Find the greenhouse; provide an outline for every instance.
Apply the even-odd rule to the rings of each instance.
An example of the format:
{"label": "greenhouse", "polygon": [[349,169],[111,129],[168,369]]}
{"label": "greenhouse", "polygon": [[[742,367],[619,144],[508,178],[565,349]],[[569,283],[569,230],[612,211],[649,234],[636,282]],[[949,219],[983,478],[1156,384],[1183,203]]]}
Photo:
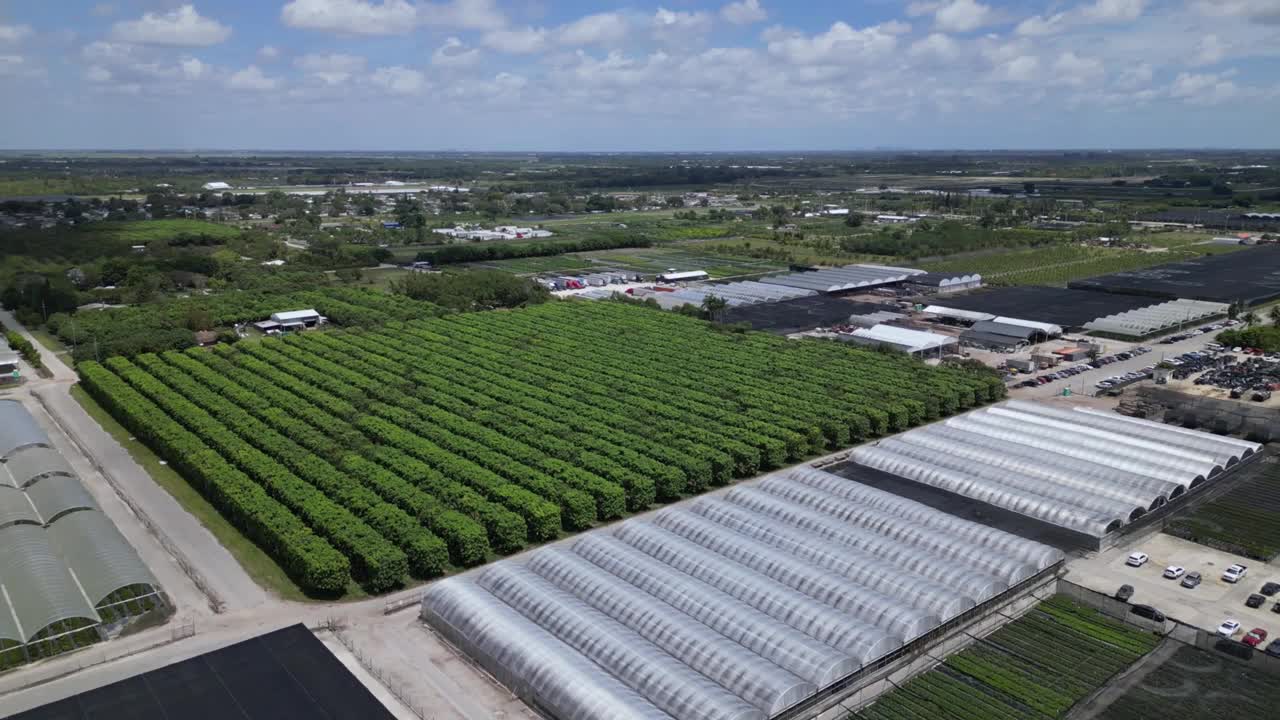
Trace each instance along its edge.
{"label": "greenhouse", "polygon": [[924,271],[908,268],[863,264],[854,264],[840,267],[761,278],[762,283],[805,289],[823,293],[834,293],[876,287],[889,284],[903,282],[914,276],[925,275]]}
{"label": "greenhouse", "polygon": [[0,667],[98,640],[94,626],[155,604],[159,591],[156,580],[120,532],[103,513],[64,458],[57,451],[31,414],[18,402],[0,401],[0,449],[5,453],[0,459]]}
{"label": "greenhouse", "polygon": [[437,583],[425,592],[421,614],[428,623],[531,705],[561,720],[607,718],[764,720],[790,709],[952,619],[1062,561],[1059,551],[821,471],[804,468],[786,471],[714,496],[591,532],[567,544],[549,547]]}
{"label": "greenhouse", "polygon": [[1176,498],[1256,452],[1260,445],[1084,408],[1069,409],[1025,401],[1010,401],[994,407],[978,410],[856,449],[851,456],[856,463],[1094,537],[1101,537]]}
{"label": "greenhouse", "polygon": [[1098,318],[1084,326],[1086,330],[1114,335],[1139,338],[1173,330],[1189,324],[1215,317],[1226,316],[1229,306],[1224,303],[1179,299],[1173,301]]}

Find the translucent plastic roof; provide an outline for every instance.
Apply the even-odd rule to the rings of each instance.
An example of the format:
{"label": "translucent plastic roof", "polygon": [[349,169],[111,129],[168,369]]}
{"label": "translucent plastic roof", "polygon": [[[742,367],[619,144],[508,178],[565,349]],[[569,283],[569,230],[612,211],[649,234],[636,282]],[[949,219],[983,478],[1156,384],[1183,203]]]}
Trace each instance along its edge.
{"label": "translucent plastic roof", "polygon": [[856,449],[851,456],[858,463],[1095,537],[1103,536],[1163,504],[1257,451],[1257,444],[1082,408],[1071,409],[1042,403],[1012,401],[976,411]]}
{"label": "translucent plastic roof", "polygon": [[48,438],[30,414],[19,402],[10,400],[0,400],[0,460],[6,460],[14,451],[27,446],[47,444]]}
{"label": "translucent plastic roof", "polygon": [[1184,299],[1167,302],[1098,318],[1084,325],[1084,329],[1126,336],[1141,337],[1212,317],[1225,315],[1229,308],[1228,304]]}
{"label": "translucent plastic roof", "polygon": [[762,719],[775,716],[960,613],[1062,559],[1059,551],[818,470],[795,469],[713,496],[585,534],[568,544],[545,548],[434,584],[424,594],[422,617],[523,698],[557,718]]}
{"label": "translucent plastic roof", "polygon": [[132,585],[156,585],[155,579],[127,541],[105,515],[66,462],[50,446],[48,438],[21,404],[0,400],[0,421],[12,423],[0,430],[8,430],[14,448],[0,468],[0,543],[0,638],[25,643],[53,622],[74,618],[100,622],[94,607],[114,592]]}
{"label": "translucent plastic roof", "polygon": [[50,447],[34,446],[13,452],[6,460],[4,466],[18,487],[25,487],[38,479],[55,474],[74,477],[74,473],[60,453]]}

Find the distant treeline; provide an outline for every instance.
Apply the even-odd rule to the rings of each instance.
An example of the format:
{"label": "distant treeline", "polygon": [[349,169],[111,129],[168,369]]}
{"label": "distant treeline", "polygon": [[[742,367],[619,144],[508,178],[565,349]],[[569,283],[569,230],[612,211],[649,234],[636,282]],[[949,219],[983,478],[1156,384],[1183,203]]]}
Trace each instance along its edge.
{"label": "distant treeline", "polygon": [[530,257],[554,256],[564,253],[638,247],[650,247],[654,240],[641,234],[632,232],[617,233],[606,232],[592,237],[574,240],[526,243],[456,244],[419,252],[415,258],[420,261],[427,261],[440,265]]}
{"label": "distant treeline", "polygon": [[948,255],[983,250],[1042,246],[1066,241],[1070,238],[1060,233],[1024,230],[998,230],[969,226],[956,222],[946,222],[934,226],[920,225],[910,232],[899,230],[841,238],[840,245],[845,252],[916,258]]}

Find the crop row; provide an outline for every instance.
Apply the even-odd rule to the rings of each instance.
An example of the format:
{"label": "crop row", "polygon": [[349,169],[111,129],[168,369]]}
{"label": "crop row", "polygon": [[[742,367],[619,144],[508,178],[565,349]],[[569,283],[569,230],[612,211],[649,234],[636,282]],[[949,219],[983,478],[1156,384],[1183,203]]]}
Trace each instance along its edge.
{"label": "crop row", "polygon": [[1154,638],[1059,596],[1044,601],[1037,609],[946,660],[941,666],[912,680],[849,717],[855,720],[912,720],[928,718],[952,718],[980,720],[1010,718],[1061,718],[1076,704],[1155,646]]}
{"label": "crop row", "polygon": [[[928,421],[1001,397],[1004,385],[985,377],[831,343],[788,341],[763,334],[722,332],[702,321],[621,304],[552,303],[523,310],[413,318],[395,301],[337,289],[322,297],[296,294],[359,326],[381,313],[387,321],[380,328],[294,334],[282,339],[112,359],[94,371],[110,390],[143,399],[156,411],[146,418],[181,430],[274,502],[273,508],[343,557],[352,578],[374,593],[398,586],[408,577],[431,577],[611,520],[829,450]],[[282,549],[268,549],[284,565]],[[322,592],[314,580],[302,586]]]}

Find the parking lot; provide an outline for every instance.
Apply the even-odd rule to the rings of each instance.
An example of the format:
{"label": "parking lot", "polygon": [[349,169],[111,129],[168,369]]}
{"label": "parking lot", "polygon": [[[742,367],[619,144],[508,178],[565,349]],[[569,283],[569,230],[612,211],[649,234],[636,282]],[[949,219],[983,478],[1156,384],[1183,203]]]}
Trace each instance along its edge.
{"label": "parking lot", "polygon": [[[1233,638],[1239,641],[1248,630],[1258,627],[1268,631],[1267,644],[1280,636],[1280,613],[1272,612],[1272,608],[1280,599],[1280,594],[1269,598],[1258,608],[1247,608],[1244,602],[1267,582],[1280,582],[1280,565],[1253,560],[1219,551],[1158,532],[1135,543],[1112,549],[1092,557],[1073,560],[1068,565],[1067,580],[1108,595],[1114,595],[1123,584],[1133,585],[1134,593],[1128,602],[1153,606],[1171,618],[1213,632],[1227,617],[1240,621],[1242,631]],[[1180,581],[1162,578],[1165,568],[1172,565],[1182,566],[1188,572],[1200,572],[1203,577],[1201,584],[1193,589],[1182,588]],[[1248,574],[1235,585],[1221,580],[1222,573],[1229,566],[1236,563],[1248,566]],[[1136,568],[1126,565],[1127,556],[1134,551],[1146,553],[1150,558],[1145,565]]]}

